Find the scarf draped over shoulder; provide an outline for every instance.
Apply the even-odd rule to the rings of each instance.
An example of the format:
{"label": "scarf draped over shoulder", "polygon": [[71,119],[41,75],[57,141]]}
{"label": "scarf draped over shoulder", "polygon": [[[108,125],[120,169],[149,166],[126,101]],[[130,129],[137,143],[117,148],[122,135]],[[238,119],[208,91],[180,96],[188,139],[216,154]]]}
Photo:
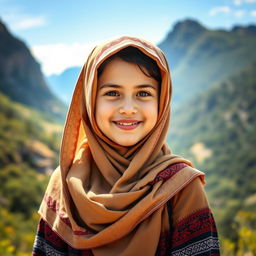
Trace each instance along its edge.
{"label": "scarf draped over shoulder", "polygon": [[[75,88],[65,124],[61,146],[59,167],[53,172],[43,200],[39,210],[40,215],[63,240],[75,249],[92,249],[94,256],[133,255],[141,251],[148,256],[155,255],[161,232],[168,231],[169,225],[166,202],[199,175],[204,183],[204,174],[192,167],[191,162],[180,157],[172,154],[166,142],[166,138],[170,120],[170,102],[172,90],[170,72],[165,56],[159,48],[144,40],[129,36],[124,36],[99,45],[92,50],[80,73]],[[94,114],[97,89],[97,69],[102,62],[115,53],[129,46],[136,47],[156,62],[161,72],[162,83],[160,88],[159,110],[157,123],[148,135],[135,145],[130,147],[123,147],[113,142],[100,131],[96,123]],[[156,182],[152,182],[158,174],[169,166],[178,163],[185,163],[184,168],[168,180],[160,179]]]}

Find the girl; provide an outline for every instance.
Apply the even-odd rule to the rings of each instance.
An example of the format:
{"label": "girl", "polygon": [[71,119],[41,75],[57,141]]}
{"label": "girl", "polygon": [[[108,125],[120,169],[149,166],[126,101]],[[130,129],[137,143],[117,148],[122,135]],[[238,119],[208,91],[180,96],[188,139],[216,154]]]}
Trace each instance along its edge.
{"label": "girl", "polygon": [[124,36],[98,46],[91,52],[79,76],[68,114],[63,135],[60,157],[60,165],[52,175],[39,211],[41,217],[33,250],[33,255],[70,255],[123,256],[144,255],[148,256],[161,255],[219,255],[219,250],[216,227],[203,189],[204,174],[194,168],[191,162],[172,154],[165,141],[169,125],[171,88],[170,74],[167,62],[161,50],[150,43],[135,37]]}

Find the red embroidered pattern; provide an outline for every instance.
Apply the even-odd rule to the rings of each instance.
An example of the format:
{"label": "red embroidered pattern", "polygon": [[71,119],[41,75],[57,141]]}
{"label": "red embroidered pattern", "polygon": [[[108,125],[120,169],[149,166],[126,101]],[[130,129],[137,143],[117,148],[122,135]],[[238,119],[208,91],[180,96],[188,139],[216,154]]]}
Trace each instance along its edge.
{"label": "red embroidered pattern", "polygon": [[41,219],[39,223],[38,230],[41,234],[44,234],[44,238],[46,241],[50,241],[52,245],[62,248],[65,248],[67,245],[56,233],[52,231],[52,230],[48,224],[46,224],[46,222]]}
{"label": "red embroidered pattern", "polygon": [[86,256],[93,256],[93,254],[91,250],[90,249],[86,249],[82,250],[76,249],[70,246],[55,233],[46,222],[42,219],[39,222],[37,234],[34,245],[33,246],[33,256],[59,255]]}
{"label": "red embroidered pattern", "polygon": [[[50,196],[49,196],[46,194],[45,193],[44,199],[48,207],[49,208],[57,214],[64,223],[70,227],[71,227],[71,223],[69,218],[68,217],[64,217],[64,214],[60,212],[59,207],[59,203]],[[80,231],[74,231],[72,232],[76,235],[86,235],[91,234],[91,232],[87,230],[86,231],[82,231],[78,230]]]}
{"label": "red embroidered pattern", "polygon": [[156,183],[161,180],[167,180],[177,173],[179,171],[184,168],[188,166],[187,164],[183,163],[179,163],[171,165],[164,170],[158,173],[156,177],[155,177],[153,181],[149,182],[150,185],[154,185]]}
{"label": "red embroidered pattern", "polygon": [[50,196],[49,196],[46,194],[45,193],[44,199],[49,209],[50,209],[56,213],[64,223],[68,225],[70,227],[71,227],[71,223],[68,217],[64,217],[64,214],[60,212],[59,207],[59,203]]}
{"label": "red embroidered pattern", "polygon": [[176,224],[175,223],[174,229],[172,235],[172,248],[173,248],[185,243],[190,240],[199,236],[203,234],[206,234],[210,232],[217,232],[217,231],[214,219],[209,208],[205,208],[198,211],[194,213],[183,219]]}

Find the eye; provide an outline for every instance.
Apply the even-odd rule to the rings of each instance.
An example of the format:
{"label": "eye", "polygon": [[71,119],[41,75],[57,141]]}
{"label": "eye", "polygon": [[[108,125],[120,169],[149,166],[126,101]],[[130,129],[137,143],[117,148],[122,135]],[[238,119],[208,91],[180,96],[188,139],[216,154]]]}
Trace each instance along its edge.
{"label": "eye", "polygon": [[139,91],[137,94],[137,96],[142,97],[146,97],[151,96],[153,95],[149,92],[145,91]]}
{"label": "eye", "polygon": [[103,95],[113,97],[120,96],[119,92],[117,91],[109,91],[107,92]]}

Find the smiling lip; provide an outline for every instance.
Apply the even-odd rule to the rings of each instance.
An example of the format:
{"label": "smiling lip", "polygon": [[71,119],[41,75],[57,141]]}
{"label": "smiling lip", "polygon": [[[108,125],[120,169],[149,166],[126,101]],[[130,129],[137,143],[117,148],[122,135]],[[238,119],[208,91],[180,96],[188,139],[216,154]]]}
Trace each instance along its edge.
{"label": "smiling lip", "polygon": [[141,122],[142,121],[134,120],[120,120],[116,121],[113,121],[114,124],[119,128],[123,130],[132,130],[138,127]]}

